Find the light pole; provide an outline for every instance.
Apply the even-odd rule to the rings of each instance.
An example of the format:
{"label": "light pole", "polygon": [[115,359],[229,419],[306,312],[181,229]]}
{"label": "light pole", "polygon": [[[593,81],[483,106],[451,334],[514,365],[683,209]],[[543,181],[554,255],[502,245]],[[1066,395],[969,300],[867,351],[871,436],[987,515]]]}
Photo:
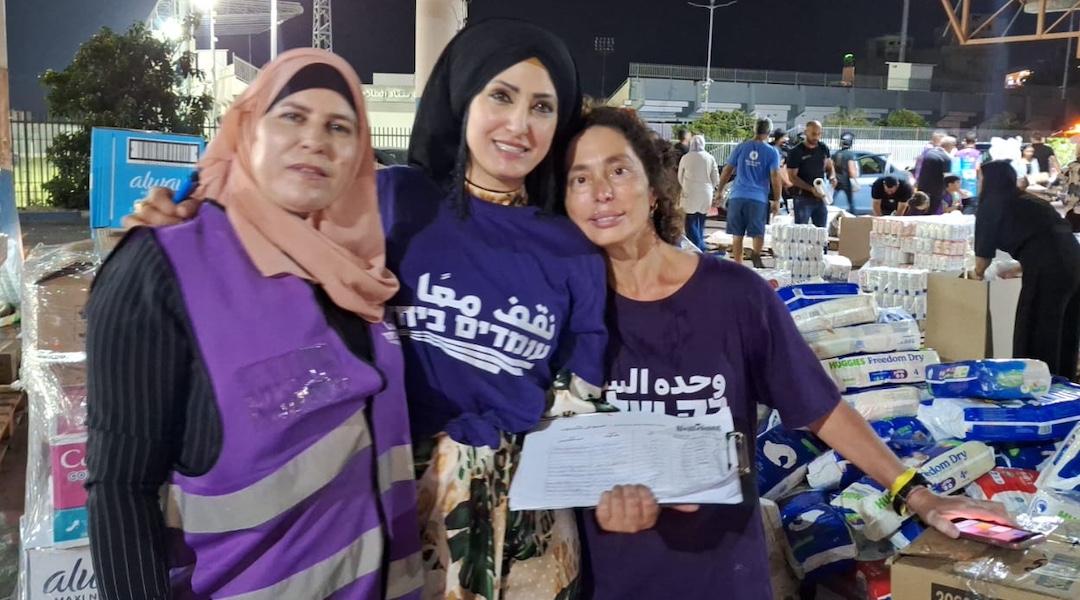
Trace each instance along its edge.
{"label": "light pole", "polygon": [[695,7],[704,8],[709,10],[709,30],[706,72],[703,87],[704,104],[707,108],[709,100],[709,91],[711,83],[711,67],[712,49],[714,14],[716,9],[727,7],[734,4],[739,0],[732,0],[724,4],[717,5],[715,0],[711,0],[708,5],[694,3],[689,1],[688,4]]}
{"label": "light pole", "polygon": [[270,17],[271,23],[270,40],[271,48],[270,59],[273,60],[277,57],[278,43],[278,11],[277,0],[270,0]]}
{"label": "light pole", "polygon": [[613,37],[594,37],[594,49],[602,56],[601,87],[601,98],[606,99],[606,59],[609,54],[613,52],[615,41]]}
{"label": "light pole", "polygon": [[215,25],[215,19],[214,10],[215,0],[198,0],[199,6],[207,16],[209,20],[209,41],[211,56],[211,93],[212,97],[211,122],[216,123],[217,111],[217,73]]}
{"label": "light pole", "polygon": [[910,0],[904,0],[902,16],[900,48],[898,58],[901,63],[906,62],[906,51],[910,9]]}

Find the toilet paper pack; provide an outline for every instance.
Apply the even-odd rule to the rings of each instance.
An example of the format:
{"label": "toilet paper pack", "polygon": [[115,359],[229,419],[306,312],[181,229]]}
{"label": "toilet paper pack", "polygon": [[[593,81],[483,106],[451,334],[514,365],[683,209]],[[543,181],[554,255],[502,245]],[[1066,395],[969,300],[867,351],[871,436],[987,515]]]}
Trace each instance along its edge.
{"label": "toilet paper pack", "polygon": [[856,356],[822,361],[823,366],[836,383],[841,392],[858,389],[862,389],[892,384],[915,384],[924,382],[927,366],[940,362],[938,354],[932,350],[901,352]]}

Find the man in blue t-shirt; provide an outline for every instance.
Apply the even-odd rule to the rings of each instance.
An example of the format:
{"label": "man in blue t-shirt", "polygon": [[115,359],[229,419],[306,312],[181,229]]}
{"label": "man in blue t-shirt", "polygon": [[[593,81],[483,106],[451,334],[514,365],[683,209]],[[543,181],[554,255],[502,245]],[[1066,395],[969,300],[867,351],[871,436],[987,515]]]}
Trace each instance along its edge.
{"label": "man in blue t-shirt", "polygon": [[[773,215],[779,212],[781,189],[779,166],[780,159],[778,151],[767,141],[773,126],[769,119],[761,119],[756,122],[755,137],[738,145],[733,152],[722,172],[719,187],[721,191],[734,174],[736,176],[727,206],[726,232],[733,236],[732,255],[736,262],[742,263],[744,235],[752,238],[752,251],[751,260],[756,268],[764,268],[761,259],[766,222],[770,209]],[[769,206],[770,194],[773,199]]]}

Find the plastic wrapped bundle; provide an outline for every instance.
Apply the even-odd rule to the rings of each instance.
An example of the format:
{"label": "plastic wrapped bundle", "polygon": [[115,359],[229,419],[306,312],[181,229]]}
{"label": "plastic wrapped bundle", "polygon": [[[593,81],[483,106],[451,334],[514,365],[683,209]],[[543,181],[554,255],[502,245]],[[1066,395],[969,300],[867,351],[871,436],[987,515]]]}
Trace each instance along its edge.
{"label": "plastic wrapped bundle", "polygon": [[815,582],[850,571],[854,566],[857,549],[842,512],[829,504],[826,494],[819,492],[804,492],[780,501],[781,516],[788,542],[800,576],[804,581]]}
{"label": "plastic wrapped bundle", "polygon": [[823,277],[827,282],[844,283],[850,280],[852,269],[852,264],[850,259],[844,256],[827,254],[823,257],[825,266]]}
{"label": "plastic wrapped bundle", "polygon": [[921,448],[929,446],[934,443],[934,438],[926,426],[916,418],[912,417],[903,416],[870,423],[879,438],[897,454],[903,456]]}
{"label": "plastic wrapped bundle", "polygon": [[1037,482],[1037,486],[1040,491],[1048,492],[1063,503],[1072,506],[1072,512],[1080,516],[1080,426],[1078,424],[1066,438],[1048,466],[1042,471]]}
{"label": "plastic wrapped bundle", "polygon": [[851,462],[840,455],[834,450],[830,450],[816,458],[808,465],[807,480],[810,488],[821,491],[831,491],[845,488],[866,475]]}
{"label": "plastic wrapped bundle", "polygon": [[922,336],[916,321],[898,321],[885,324],[875,323],[806,333],[802,335],[818,358],[823,360],[847,355],[917,350],[921,348]]}
{"label": "plastic wrapped bundle", "polygon": [[1048,394],[1036,399],[997,401],[974,399],[936,398],[931,404],[920,406],[919,417],[936,436],[993,442],[1043,442],[1063,439],[1080,420],[1080,386],[1062,381],[1053,383]]}
{"label": "plastic wrapped bundle", "polygon": [[877,307],[873,297],[865,294],[859,294],[822,302],[795,310],[791,313],[799,331],[804,334],[816,331],[873,323],[877,321]]}
{"label": "plastic wrapped bundle", "polygon": [[807,432],[788,430],[778,424],[757,436],[756,469],[758,488],[762,498],[776,500],[793,490],[805,481],[808,465],[826,450],[826,446]]}
{"label": "plastic wrapped bundle", "polygon": [[873,422],[899,417],[913,417],[917,415],[923,397],[923,393],[920,388],[913,386],[900,386],[874,389],[843,395],[843,399],[867,420]]}
{"label": "plastic wrapped bundle", "polygon": [[894,511],[889,500],[887,490],[869,477],[864,478],[848,486],[842,493],[832,500],[832,505],[845,511],[847,523],[870,541],[879,541],[888,539],[900,529],[905,519]]}
{"label": "plastic wrapped bundle", "polygon": [[782,288],[777,292],[789,311],[793,311],[827,301],[846,298],[859,294],[859,285],[847,283],[808,283],[789,286]]}
{"label": "plastic wrapped bundle", "polygon": [[989,359],[933,365],[927,369],[927,382],[935,398],[979,398],[997,400],[1004,400],[1036,398],[1049,392],[1052,377],[1046,362],[1030,359]]}
{"label": "plastic wrapped bundle", "polygon": [[901,352],[856,356],[822,361],[822,365],[836,383],[841,392],[895,384],[916,384],[925,381],[926,366],[940,362],[936,352],[932,350]]}

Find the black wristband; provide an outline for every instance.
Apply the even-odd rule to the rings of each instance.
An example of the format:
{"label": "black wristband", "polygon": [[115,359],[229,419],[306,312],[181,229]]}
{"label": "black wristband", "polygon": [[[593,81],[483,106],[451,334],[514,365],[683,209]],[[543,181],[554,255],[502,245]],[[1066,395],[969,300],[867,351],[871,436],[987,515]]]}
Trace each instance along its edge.
{"label": "black wristband", "polygon": [[924,487],[928,489],[932,489],[932,484],[921,473],[917,473],[913,478],[898,491],[892,500],[892,506],[894,511],[901,516],[905,516],[906,511],[903,509],[906,505],[908,496],[917,488]]}

